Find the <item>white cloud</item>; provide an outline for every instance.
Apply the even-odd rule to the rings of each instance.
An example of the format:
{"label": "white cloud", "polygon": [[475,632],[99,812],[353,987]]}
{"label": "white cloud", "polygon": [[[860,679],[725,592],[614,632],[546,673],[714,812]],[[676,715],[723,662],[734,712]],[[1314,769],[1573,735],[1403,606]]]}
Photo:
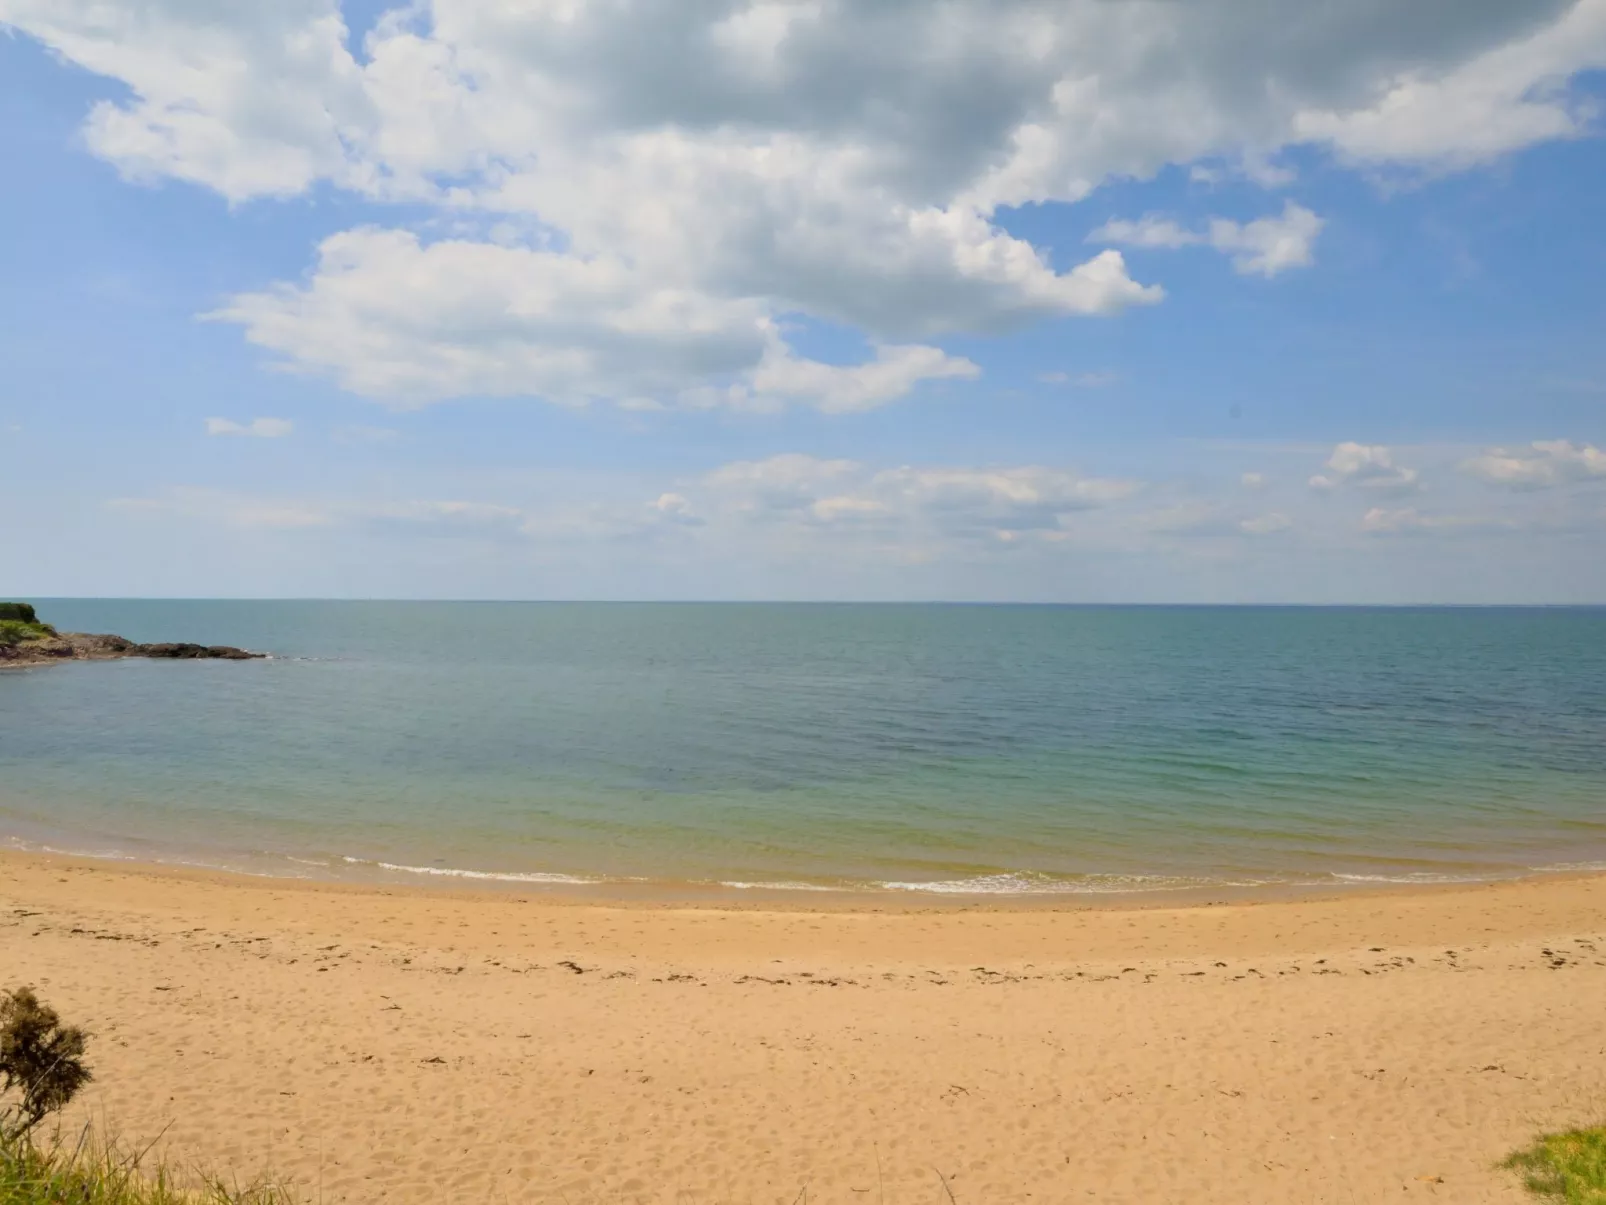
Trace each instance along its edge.
{"label": "white cloud", "polygon": [[335,516],[327,507],[303,500],[268,498],[213,489],[175,486],[152,497],[128,497],[112,499],[107,504],[112,510],[133,515],[162,516],[196,519],[249,529],[298,529],[324,527],[335,521]]}
{"label": "white cloud", "polygon": [[1325,222],[1313,212],[1289,200],[1280,216],[1258,218],[1243,224],[1225,218],[1212,218],[1202,231],[1189,230],[1170,219],[1149,215],[1137,221],[1113,219],[1091,233],[1088,241],[1149,249],[1172,249],[1205,244],[1230,256],[1236,272],[1271,277],[1291,268],[1309,266],[1314,262],[1313,245]]}
{"label": "white cloud", "polygon": [[562,489],[538,501],[310,499],[271,497],[215,489],[176,487],[145,497],[115,499],[107,505],[121,513],[243,528],[335,528],[393,538],[477,542],[534,548],[559,543],[671,539],[706,541],[705,549],[778,548],[798,540],[865,540],[893,555],[942,555],[963,546],[1058,542],[1080,517],[1131,498],[1141,487],[1133,481],[1091,477],[1046,466],[871,466],[857,461],[792,454],[729,463],[660,491],[646,501],[617,488],[587,497]]}
{"label": "white cloud", "polygon": [[1270,278],[1289,268],[1308,266],[1313,263],[1313,245],[1325,223],[1312,211],[1289,201],[1280,217],[1264,217],[1242,224],[1223,219],[1213,219],[1209,226],[1210,245],[1230,255],[1236,272]]}
{"label": "white cloud", "polygon": [[358,516],[375,530],[389,534],[431,537],[485,539],[500,541],[523,538],[528,532],[528,517],[521,509],[502,505],[454,500],[442,501],[417,501],[395,506],[379,507]]}
{"label": "white cloud", "polygon": [[575,406],[602,397],[638,410],[661,394],[694,405],[772,406],[804,401],[829,411],[866,409],[901,397],[923,380],[976,376],[976,365],[924,345],[881,346],[870,362],[840,367],[793,357],[760,304],[666,285],[650,288],[634,267],[617,257],[584,258],[546,250],[452,240],[426,244],[407,231],[361,229],[330,236],[321,246],[318,267],[308,284],[235,297],[210,317],[240,322],[253,342],[286,356],[296,367],[331,374],[350,390],[409,406],[461,394],[532,395]]}
{"label": "white cloud", "polygon": [[1392,494],[1410,493],[1420,488],[1419,473],[1414,469],[1395,465],[1388,447],[1344,442],[1336,445],[1326,464],[1327,473],[1310,477],[1309,484],[1313,489],[1328,490],[1349,487]]}
{"label": "white cloud", "polygon": [[1241,473],[1240,484],[1245,488],[1255,490],[1264,489],[1268,483],[1266,476],[1262,473],[1253,471]]}
{"label": "white cloud", "polygon": [[1606,453],[1592,445],[1577,445],[1565,440],[1535,441],[1527,447],[1491,449],[1461,464],[1464,471],[1489,483],[1516,490],[1541,490],[1568,483],[1606,478]]}
{"label": "white cloud", "polygon": [[1237,525],[1246,535],[1267,535],[1287,530],[1293,526],[1293,520],[1288,516],[1280,512],[1270,512],[1241,520]]}
{"label": "white cloud", "polygon": [[[1108,314],[1161,299],[1160,288],[1136,283],[1113,250],[1063,270],[994,221],[1000,206],[1083,199],[1111,178],[1148,178],[1168,164],[1228,163],[1266,188],[1288,182],[1276,152],[1308,142],[1361,162],[1438,169],[1477,163],[1538,140],[1579,134],[1588,114],[1567,81],[1606,60],[1606,0],[1353,1],[1270,20],[1264,1],[955,0],[937,6],[905,0],[718,0],[697,4],[420,0],[382,17],[354,56],[336,0],[204,5],[190,0],[0,0],[0,21],[38,38],[66,60],[122,83],[127,94],[93,106],[84,130],[88,145],[132,178],[189,180],[234,201],[305,195],[322,183],[375,200],[413,202],[475,234],[425,245],[401,231],[350,231],[328,242],[307,281],[240,294],[219,312],[294,367],[330,375],[349,389],[411,404],[469,392],[660,405],[687,390],[747,389],[761,361],[798,361],[776,331],[795,314],[856,327],[878,348],[923,346],[946,333],[1001,331],[1047,317]],[[1307,262],[1320,219],[1293,205],[1280,216],[1180,233],[1222,248],[1241,272],[1270,275]],[[866,406],[882,386],[820,374],[817,402]]]}
{"label": "white cloud", "polygon": [[1208,243],[1207,234],[1187,230],[1174,220],[1152,215],[1147,215],[1140,220],[1112,219],[1088,235],[1088,242],[1116,244],[1143,249],[1175,249]]}
{"label": "white cloud", "polygon": [[1295,523],[1288,515],[1275,511],[1241,518],[1219,503],[1207,500],[1195,500],[1164,507],[1139,517],[1136,526],[1138,530],[1174,536],[1201,537],[1262,537],[1289,530]]}
{"label": "white cloud", "polygon": [[667,522],[692,526],[702,525],[703,521],[695,512],[690,502],[683,495],[672,492],[665,492],[649,504],[649,510],[658,518]]}
{"label": "white cloud", "polygon": [[1513,530],[1519,526],[1516,520],[1453,515],[1424,514],[1413,508],[1389,509],[1376,506],[1367,511],[1361,521],[1361,531],[1371,535],[1392,535],[1467,534],[1500,530]]}
{"label": "white cloud", "polygon": [[213,417],[205,420],[207,434],[211,436],[237,436],[259,438],[281,438],[290,435],[295,427],[290,420],[265,417],[257,418],[245,424],[224,418]]}
{"label": "white cloud", "polygon": [[1038,466],[987,468],[938,466],[873,469],[853,461],[820,459],[800,454],[786,454],[759,461],[739,462],[724,466],[704,478],[716,505],[747,519],[818,526],[875,524],[888,531],[919,532],[950,538],[994,538],[1060,531],[1073,515],[1122,500],[1139,489],[1137,482],[1086,477],[1064,470]]}
{"label": "white cloud", "polygon": [[840,366],[798,359],[784,351],[770,351],[752,374],[751,388],[758,398],[809,399],[825,412],[836,413],[870,409],[902,396],[922,381],[949,378],[973,379],[981,374],[979,367],[967,359],[948,356],[937,348],[917,345],[878,347],[875,360],[859,365]]}
{"label": "white cloud", "polygon": [[1372,105],[1347,110],[1312,108],[1298,114],[1293,124],[1296,136],[1331,144],[1344,158],[1365,163],[1398,163],[1448,171],[1487,161],[1534,143],[1586,134],[1595,111],[1585,99],[1569,95],[1565,85],[1574,72],[1606,66],[1606,4],[1599,0],[1578,0],[1560,7],[1560,15],[1530,31],[1451,66],[1404,65]]}
{"label": "white cloud", "polygon": [[1105,370],[1073,374],[1062,371],[1052,371],[1039,374],[1037,378],[1041,383],[1069,385],[1079,388],[1090,389],[1102,388],[1115,384],[1120,378],[1118,374],[1112,371]]}

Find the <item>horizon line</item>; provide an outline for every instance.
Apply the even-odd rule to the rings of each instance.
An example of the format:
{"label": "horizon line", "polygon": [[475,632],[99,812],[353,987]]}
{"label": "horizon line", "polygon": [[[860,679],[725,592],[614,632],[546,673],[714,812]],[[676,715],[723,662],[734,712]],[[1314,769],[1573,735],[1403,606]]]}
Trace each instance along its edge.
{"label": "horizon line", "polygon": [[35,595],[0,596],[0,601],[69,602],[378,603],[426,605],[517,605],[704,606],[922,606],[977,607],[1215,609],[1606,609],[1606,600],[1555,602],[1534,601],[1474,602],[1440,601],[1369,602],[1357,601],[1117,601],[942,599],[906,599],[672,598],[477,598],[291,595],[279,596],[229,595]]}

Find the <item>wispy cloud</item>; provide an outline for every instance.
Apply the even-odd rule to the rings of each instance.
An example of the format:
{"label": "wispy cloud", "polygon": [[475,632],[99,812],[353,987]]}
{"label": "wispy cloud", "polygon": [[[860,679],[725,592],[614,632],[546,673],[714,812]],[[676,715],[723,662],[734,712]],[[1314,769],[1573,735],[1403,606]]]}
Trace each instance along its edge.
{"label": "wispy cloud", "polygon": [[294,529],[324,527],[335,521],[335,515],[329,508],[303,500],[271,498],[200,487],[174,487],[151,496],[114,498],[107,503],[109,509],[133,515],[163,516],[214,522],[241,528],[276,529]]}
{"label": "wispy cloud", "polygon": [[205,420],[206,433],[210,436],[228,436],[258,438],[282,438],[290,435],[294,429],[293,422],[284,419],[268,417],[259,417],[245,423],[219,417],[212,417]]}
{"label": "wispy cloud", "polygon": [[1052,371],[1040,373],[1036,379],[1044,384],[1063,385],[1087,389],[1103,388],[1117,383],[1120,379],[1118,373],[1107,371],[1092,371],[1075,374],[1063,371]]}

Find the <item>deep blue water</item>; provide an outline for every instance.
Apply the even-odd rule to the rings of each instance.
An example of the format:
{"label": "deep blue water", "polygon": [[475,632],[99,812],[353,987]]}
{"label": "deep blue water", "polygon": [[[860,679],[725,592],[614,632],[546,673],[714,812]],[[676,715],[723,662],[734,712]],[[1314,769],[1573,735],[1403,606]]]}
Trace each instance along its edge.
{"label": "deep blue water", "polygon": [[400,878],[463,870],[530,883],[563,878],[970,892],[1086,892],[1494,878],[1606,862],[1606,609],[1087,608],[906,605],[544,604],[44,600],[40,616],[66,629],[243,645],[275,654],[253,663],[86,662],[0,675],[0,837],[31,845],[294,874]]}

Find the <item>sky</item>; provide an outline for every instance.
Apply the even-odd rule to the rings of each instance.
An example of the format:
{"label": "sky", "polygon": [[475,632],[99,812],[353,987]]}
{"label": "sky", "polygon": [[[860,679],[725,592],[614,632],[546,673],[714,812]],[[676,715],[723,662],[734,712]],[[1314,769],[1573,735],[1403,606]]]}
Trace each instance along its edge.
{"label": "sky", "polygon": [[1606,0],[1366,0],[1300,5],[1252,0],[352,0],[0,0],[0,515],[0,596],[960,600],[1049,602],[1606,603]]}

